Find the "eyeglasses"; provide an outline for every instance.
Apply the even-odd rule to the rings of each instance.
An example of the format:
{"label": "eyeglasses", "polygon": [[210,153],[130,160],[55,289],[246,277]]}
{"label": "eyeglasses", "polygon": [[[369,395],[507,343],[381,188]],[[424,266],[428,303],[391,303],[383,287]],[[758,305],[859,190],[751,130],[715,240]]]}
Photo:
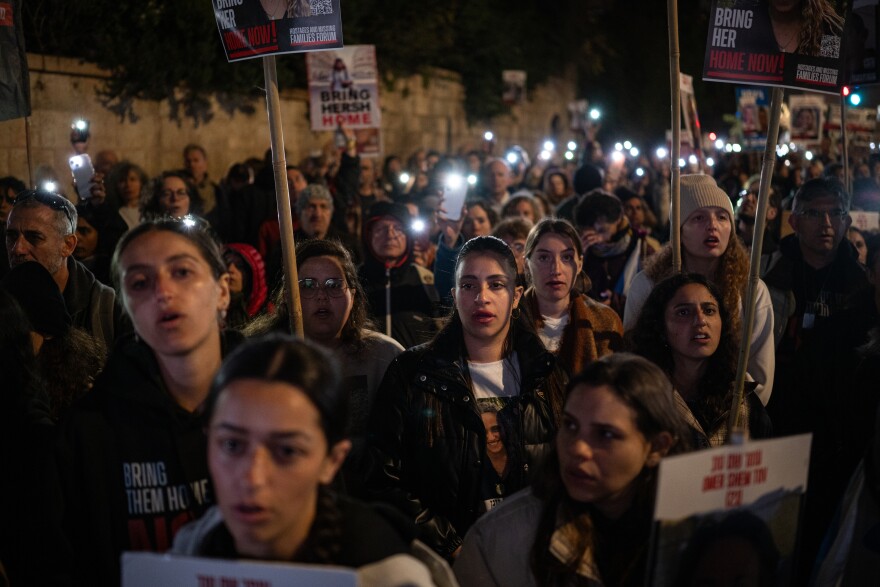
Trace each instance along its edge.
{"label": "eyeglasses", "polygon": [[344,279],[331,278],[326,280],[322,284],[316,279],[307,278],[298,280],[300,291],[300,295],[306,299],[311,299],[317,296],[319,291],[324,291],[329,297],[338,298],[343,297],[345,292],[348,288]]}
{"label": "eyeglasses", "polygon": [[174,196],[180,198],[184,198],[189,197],[189,192],[185,189],[180,189],[175,191],[173,190],[163,190],[160,194],[160,198],[170,199]]}
{"label": "eyeglasses", "polygon": [[13,201],[13,206],[16,206],[27,201],[34,200],[55,210],[63,212],[71,227],[71,233],[75,232],[76,226],[71,209],[73,206],[69,201],[62,196],[45,190],[28,190],[18,194]]}
{"label": "eyeglasses", "polygon": [[829,220],[839,220],[845,218],[848,214],[848,210],[837,208],[829,210],[819,210],[809,208],[811,209],[804,209],[796,213],[797,215],[810,220],[821,220],[828,216]]}

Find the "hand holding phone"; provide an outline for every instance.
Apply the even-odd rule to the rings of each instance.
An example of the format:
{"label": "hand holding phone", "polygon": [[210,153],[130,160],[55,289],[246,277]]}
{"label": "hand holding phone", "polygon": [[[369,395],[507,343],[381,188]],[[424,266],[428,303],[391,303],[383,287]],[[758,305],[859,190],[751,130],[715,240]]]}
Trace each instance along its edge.
{"label": "hand holding phone", "polygon": [[459,220],[461,217],[461,211],[464,205],[468,189],[468,185],[463,176],[456,173],[451,173],[446,175],[443,185],[443,206],[446,212],[445,217],[449,220]]}
{"label": "hand holding phone", "polygon": [[80,199],[87,200],[92,197],[91,189],[95,171],[88,153],[74,156],[69,159],[69,164],[73,177],[75,186]]}

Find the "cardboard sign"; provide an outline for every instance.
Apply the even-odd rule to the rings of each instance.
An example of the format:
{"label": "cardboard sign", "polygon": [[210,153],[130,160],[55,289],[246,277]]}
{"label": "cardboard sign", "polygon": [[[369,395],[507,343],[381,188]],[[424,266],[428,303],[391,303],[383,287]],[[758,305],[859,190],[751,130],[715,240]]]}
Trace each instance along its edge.
{"label": "cardboard sign", "polygon": [[[692,584],[724,584],[731,571],[736,573],[747,567],[746,561],[758,559],[772,568],[761,569],[773,577],[768,584],[787,585],[790,580],[791,563],[797,542],[797,530],[803,497],[806,491],[810,452],[811,434],[748,443],[742,445],[721,447],[663,459],[659,467],[655,514],[655,530],[652,540],[651,584],[657,586]],[[760,584],[747,579],[744,584]]]}
{"label": "cardboard sign", "polygon": [[286,587],[319,585],[323,587],[358,587],[358,577],[355,571],[343,568],[327,566],[299,565],[284,563],[241,561],[187,557],[141,552],[127,552],[122,555],[122,587],[129,587],[247,587]]}
{"label": "cardboard sign", "polygon": [[825,121],[827,106],[823,97],[816,95],[793,95],[789,97],[790,121],[790,135],[791,141],[805,148],[809,148],[820,144]]}
{"label": "cardboard sign", "polygon": [[524,102],[526,91],[527,72],[520,70],[503,70],[502,75],[503,88],[502,101],[508,105],[516,105]]}
{"label": "cardboard sign", "polygon": [[216,22],[228,61],[231,62],[276,54],[326,50],[343,47],[340,0],[212,0]]}
{"label": "cardboard sign", "polygon": [[792,19],[782,15],[777,19],[770,6],[771,2],[756,2],[752,0],[712,0],[703,75],[704,79],[714,81],[781,86],[836,94],[845,82],[844,59],[846,48],[843,43],[846,9],[846,0],[827,0],[821,3],[829,8],[825,11],[806,12],[814,3],[790,3],[791,9],[804,11],[803,17],[792,24]]}
{"label": "cardboard sign", "polygon": [[690,138],[690,145],[692,145],[696,153],[702,156],[702,134],[695,96],[692,76],[681,73],[680,76],[680,98],[684,127]]}
{"label": "cardboard sign", "polygon": [[766,145],[769,126],[769,107],[770,93],[768,89],[757,87],[753,88],[736,88],[737,114],[740,121],[743,137],[742,148],[747,151],[763,151]]}
{"label": "cardboard sign", "polygon": [[877,58],[877,44],[876,40],[878,23],[878,4],[880,0],[853,0],[851,15],[847,20],[846,30],[844,37],[847,48],[846,56],[847,78],[849,84],[862,85],[877,83],[880,79],[880,65]]}
{"label": "cardboard sign", "polygon": [[379,128],[381,123],[381,111],[378,92],[378,74],[375,47],[371,45],[355,45],[336,50],[317,53],[310,53],[306,56],[310,101],[311,127],[313,131],[334,131],[339,125],[352,129]]}

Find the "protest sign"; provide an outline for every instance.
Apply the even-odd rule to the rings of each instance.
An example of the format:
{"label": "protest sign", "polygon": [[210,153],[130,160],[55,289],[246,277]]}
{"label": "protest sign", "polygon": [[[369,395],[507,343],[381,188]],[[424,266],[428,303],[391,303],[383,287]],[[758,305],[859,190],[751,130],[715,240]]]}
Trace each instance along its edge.
{"label": "protest sign", "polygon": [[877,83],[880,79],[878,71],[877,48],[876,38],[878,22],[878,4],[880,0],[854,0],[851,14],[848,19],[844,39],[846,50],[847,83],[855,85],[863,85]]}
{"label": "protest sign", "polygon": [[[845,81],[843,35],[846,12],[846,0],[827,0],[821,3],[823,10],[808,10],[814,3],[791,2],[784,9],[774,8],[775,2],[750,0],[712,0],[703,75],[705,80],[790,87],[836,94]],[[779,12],[802,11],[799,18],[792,19],[790,14],[776,14]]]}
{"label": "protest sign", "polygon": [[820,143],[824,126],[827,107],[824,97],[817,95],[808,95],[793,95],[789,97],[790,123],[790,139],[800,147],[809,148],[816,146]]}
{"label": "protest sign", "polygon": [[[652,545],[651,584],[656,586],[706,584],[723,584],[729,569],[747,569],[746,562],[753,562],[754,570],[761,570],[761,565],[772,560],[771,577],[766,584],[784,585],[789,582],[778,570],[789,571],[797,540],[797,526],[807,482],[811,435],[796,436],[721,447],[663,459],[659,468]],[[761,581],[747,579],[745,584],[765,584]]]}
{"label": "protest sign", "polygon": [[587,100],[581,99],[579,100],[569,102],[567,106],[570,121],[569,128],[574,131],[583,130],[588,126],[588,110],[589,104]]}
{"label": "protest sign", "polygon": [[340,0],[212,0],[215,17],[227,58],[230,62],[270,55],[331,49],[343,46]]}
{"label": "protest sign", "polygon": [[[875,135],[877,119],[877,110],[872,108],[858,108],[846,107],[846,126],[848,146],[857,151],[852,155],[867,156],[870,149],[870,144],[875,141]],[[841,123],[841,107],[839,103],[829,105],[828,114],[828,120],[825,125],[826,132],[834,145],[842,140]]]}
{"label": "protest sign", "polygon": [[31,114],[29,74],[24,42],[22,19],[22,0],[10,0],[0,3],[0,63],[0,121],[26,117]]}
{"label": "protest sign", "polygon": [[371,45],[355,45],[341,49],[307,54],[306,62],[307,66],[310,102],[311,129],[315,131],[333,131],[341,126],[355,131],[359,153],[379,153],[379,128],[381,124],[381,112],[378,90],[378,74],[375,47]]}
{"label": "protest sign", "polygon": [[227,560],[178,556],[141,552],[127,552],[122,555],[122,587],[154,587],[159,584],[165,587],[263,587],[298,585],[320,585],[324,587],[358,587],[357,573],[350,569],[328,566],[301,565],[285,563]]}
{"label": "protest sign", "polygon": [[[697,109],[692,76],[682,73],[680,76],[680,98],[682,111],[686,132],[690,138],[690,144],[699,157],[702,158],[702,132]],[[683,138],[681,142],[685,142]]]}
{"label": "protest sign", "polygon": [[769,126],[769,118],[770,100],[769,91],[764,88],[755,87],[755,88],[736,88],[737,115],[741,123],[743,137],[742,148],[747,151],[759,151],[764,149],[766,143]]}
{"label": "protest sign", "polygon": [[515,105],[520,104],[524,101],[526,90],[526,86],[527,72],[519,70],[503,70],[502,75],[503,88],[502,97],[502,101],[508,105]]}

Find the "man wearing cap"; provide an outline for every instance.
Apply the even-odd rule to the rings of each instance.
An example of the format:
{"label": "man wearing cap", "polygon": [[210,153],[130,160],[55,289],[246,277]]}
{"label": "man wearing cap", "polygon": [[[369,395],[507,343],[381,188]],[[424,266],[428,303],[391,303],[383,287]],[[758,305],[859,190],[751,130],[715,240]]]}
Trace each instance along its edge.
{"label": "man wearing cap", "polygon": [[115,337],[119,335],[125,324],[121,308],[115,302],[115,291],[95,280],[95,276],[72,256],[77,240],[75,233],[77,213],[72,203],[59,194],[42,190],[28,190],[18,194],[6,224],[5,242],[10,268],[29,261],[36,261],[48,270],[61,291],[73,325],[84,329],[97,339],[103,342],[108,350],[112,348]]}
{"label": "man wearing cap", "polygon": [[426,342],[436,333],[439,300],[432,272],[414,263],[412,250],[414,241],[409,233],[412,219],[407,208],[401,204],[380,201],[370,208],[366,217],[363,234],[365,253],[364,263],[358,268],[358,274],[369,304],[371,317],[375,320],[381,331],[394,338],[406,348]]}

